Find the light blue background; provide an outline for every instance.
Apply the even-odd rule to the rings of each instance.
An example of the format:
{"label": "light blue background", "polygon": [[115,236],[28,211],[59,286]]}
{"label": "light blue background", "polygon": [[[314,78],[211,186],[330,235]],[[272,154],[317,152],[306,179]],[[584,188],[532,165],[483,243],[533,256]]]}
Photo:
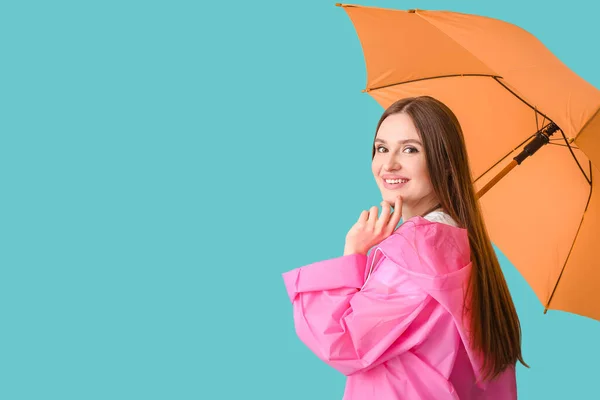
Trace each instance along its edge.
{"label": "light blue background", "polygon": [[[342,255],[345,235],[362,210],[381,201],[370,172],[370,146],[381,107],[364,93],[365,69],[361,47],[347,14],[332,1],[55,1],[3,2],[0,6],[0,258],[0,399],[341,399],[345,377],[318,360],[295,336],[289,303],[280,274],[301,265]],[[509,261],[501,259],[522,323],[524,356],[532,369],[518,368],[519,396],[523,399],[589,398],[597,396],[600,322],[554,310],[544,315],[542,306]],[[485,15],[509,21],[531,31],[573,70],[599,88],[597,6],[585,0],[551,3],[540,1],[365,1],[359,4],[404,9],[443,9]]]}

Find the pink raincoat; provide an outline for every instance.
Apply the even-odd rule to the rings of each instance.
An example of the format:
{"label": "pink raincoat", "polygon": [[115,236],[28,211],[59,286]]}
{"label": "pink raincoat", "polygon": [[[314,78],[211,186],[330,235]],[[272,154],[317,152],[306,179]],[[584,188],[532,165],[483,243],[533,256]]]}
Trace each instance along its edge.
{"label": "pink raincoat", "polygon": [[451,225],[429,221],[416,215],[402,224],[367,255],[353,254],[317,262],[284,273],[283,278],[293,307],[295,326],[299,338],[321,359],[348,377],[343,400],[444,399],[472,400],[477,399],[511,400],[517,398],[515,367],[510,367],[492,382],[481,382],[480,368],[481,360],[471,350],[468,331],[468,317],[462,317],[464,292],[471,269],[469,241],[466,230]]}

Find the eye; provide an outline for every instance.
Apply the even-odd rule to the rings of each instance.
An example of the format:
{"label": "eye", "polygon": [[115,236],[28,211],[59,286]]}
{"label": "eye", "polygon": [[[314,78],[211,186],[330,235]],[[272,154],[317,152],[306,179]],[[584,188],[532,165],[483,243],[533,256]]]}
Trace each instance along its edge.
{"label": "eye", "polygon": [[[403,152],[405,152],[410,149],[409,154],[420,152],[415,147],[409,146],[405,148],[404,147]],[[385,147],[380,145],[381,146],[376,146],[376,152],[382,153],[380,152],[383,152],[379,150],[383,149],[387,151],[387,150]]]}

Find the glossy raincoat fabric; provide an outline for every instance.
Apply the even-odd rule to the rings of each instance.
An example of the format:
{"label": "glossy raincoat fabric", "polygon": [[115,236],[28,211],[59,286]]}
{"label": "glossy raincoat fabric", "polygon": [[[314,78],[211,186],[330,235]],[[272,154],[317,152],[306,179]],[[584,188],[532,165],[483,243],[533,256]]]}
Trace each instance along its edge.
{"label": "glossy raincoat fabric", "polygon": [[300,339],[321,359],[348,377],[343,400],[444,399],[472,400],[477,399],[509,400],[517,398],[515,368],[511,367],[492,382],[481,382],[480,368],[481,360],[471,350],[468,331],[468,316],[463,316],[464,292],[471,269],[468,235],[465,229],[435,222],[416,216],[406,221],[387,238],[372,249],[369,255],[353,254],[313,263],[284,273],[283,278],[293,309],[295,328]]}

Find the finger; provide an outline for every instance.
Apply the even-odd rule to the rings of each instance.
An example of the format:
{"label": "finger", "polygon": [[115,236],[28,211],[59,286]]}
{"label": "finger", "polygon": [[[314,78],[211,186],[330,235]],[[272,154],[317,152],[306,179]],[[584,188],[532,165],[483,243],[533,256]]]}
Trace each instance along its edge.
{"label": "finger", "polygon": [[402,216],[402,198],[398,195],[395,201],[394,211],[392,215],[388,224],[388,228],[392,231],[393,231],[399,222]]}
{"label": "finger", "polygon": [[381,203],[382,207],[382,211],[380,216],[377,222],[375,227],[378,232],[379,232],[383,231],[386,227],[390,216],[391,207],[389,205],[386,201],[382,201]]}
{"label": "finger", "polygon": [[367,223],[369,216],[369,212],[365,210],[363,210],[360,215],[358,221],[358,223],[363,224]]}
{"label": "finger", "polygon": [[377,206],[372,206],[370,209],[367,225],[371,231],[372,230],[373,230],[375,226],[376,220],[377,222],[378,212],[379,210]]}

